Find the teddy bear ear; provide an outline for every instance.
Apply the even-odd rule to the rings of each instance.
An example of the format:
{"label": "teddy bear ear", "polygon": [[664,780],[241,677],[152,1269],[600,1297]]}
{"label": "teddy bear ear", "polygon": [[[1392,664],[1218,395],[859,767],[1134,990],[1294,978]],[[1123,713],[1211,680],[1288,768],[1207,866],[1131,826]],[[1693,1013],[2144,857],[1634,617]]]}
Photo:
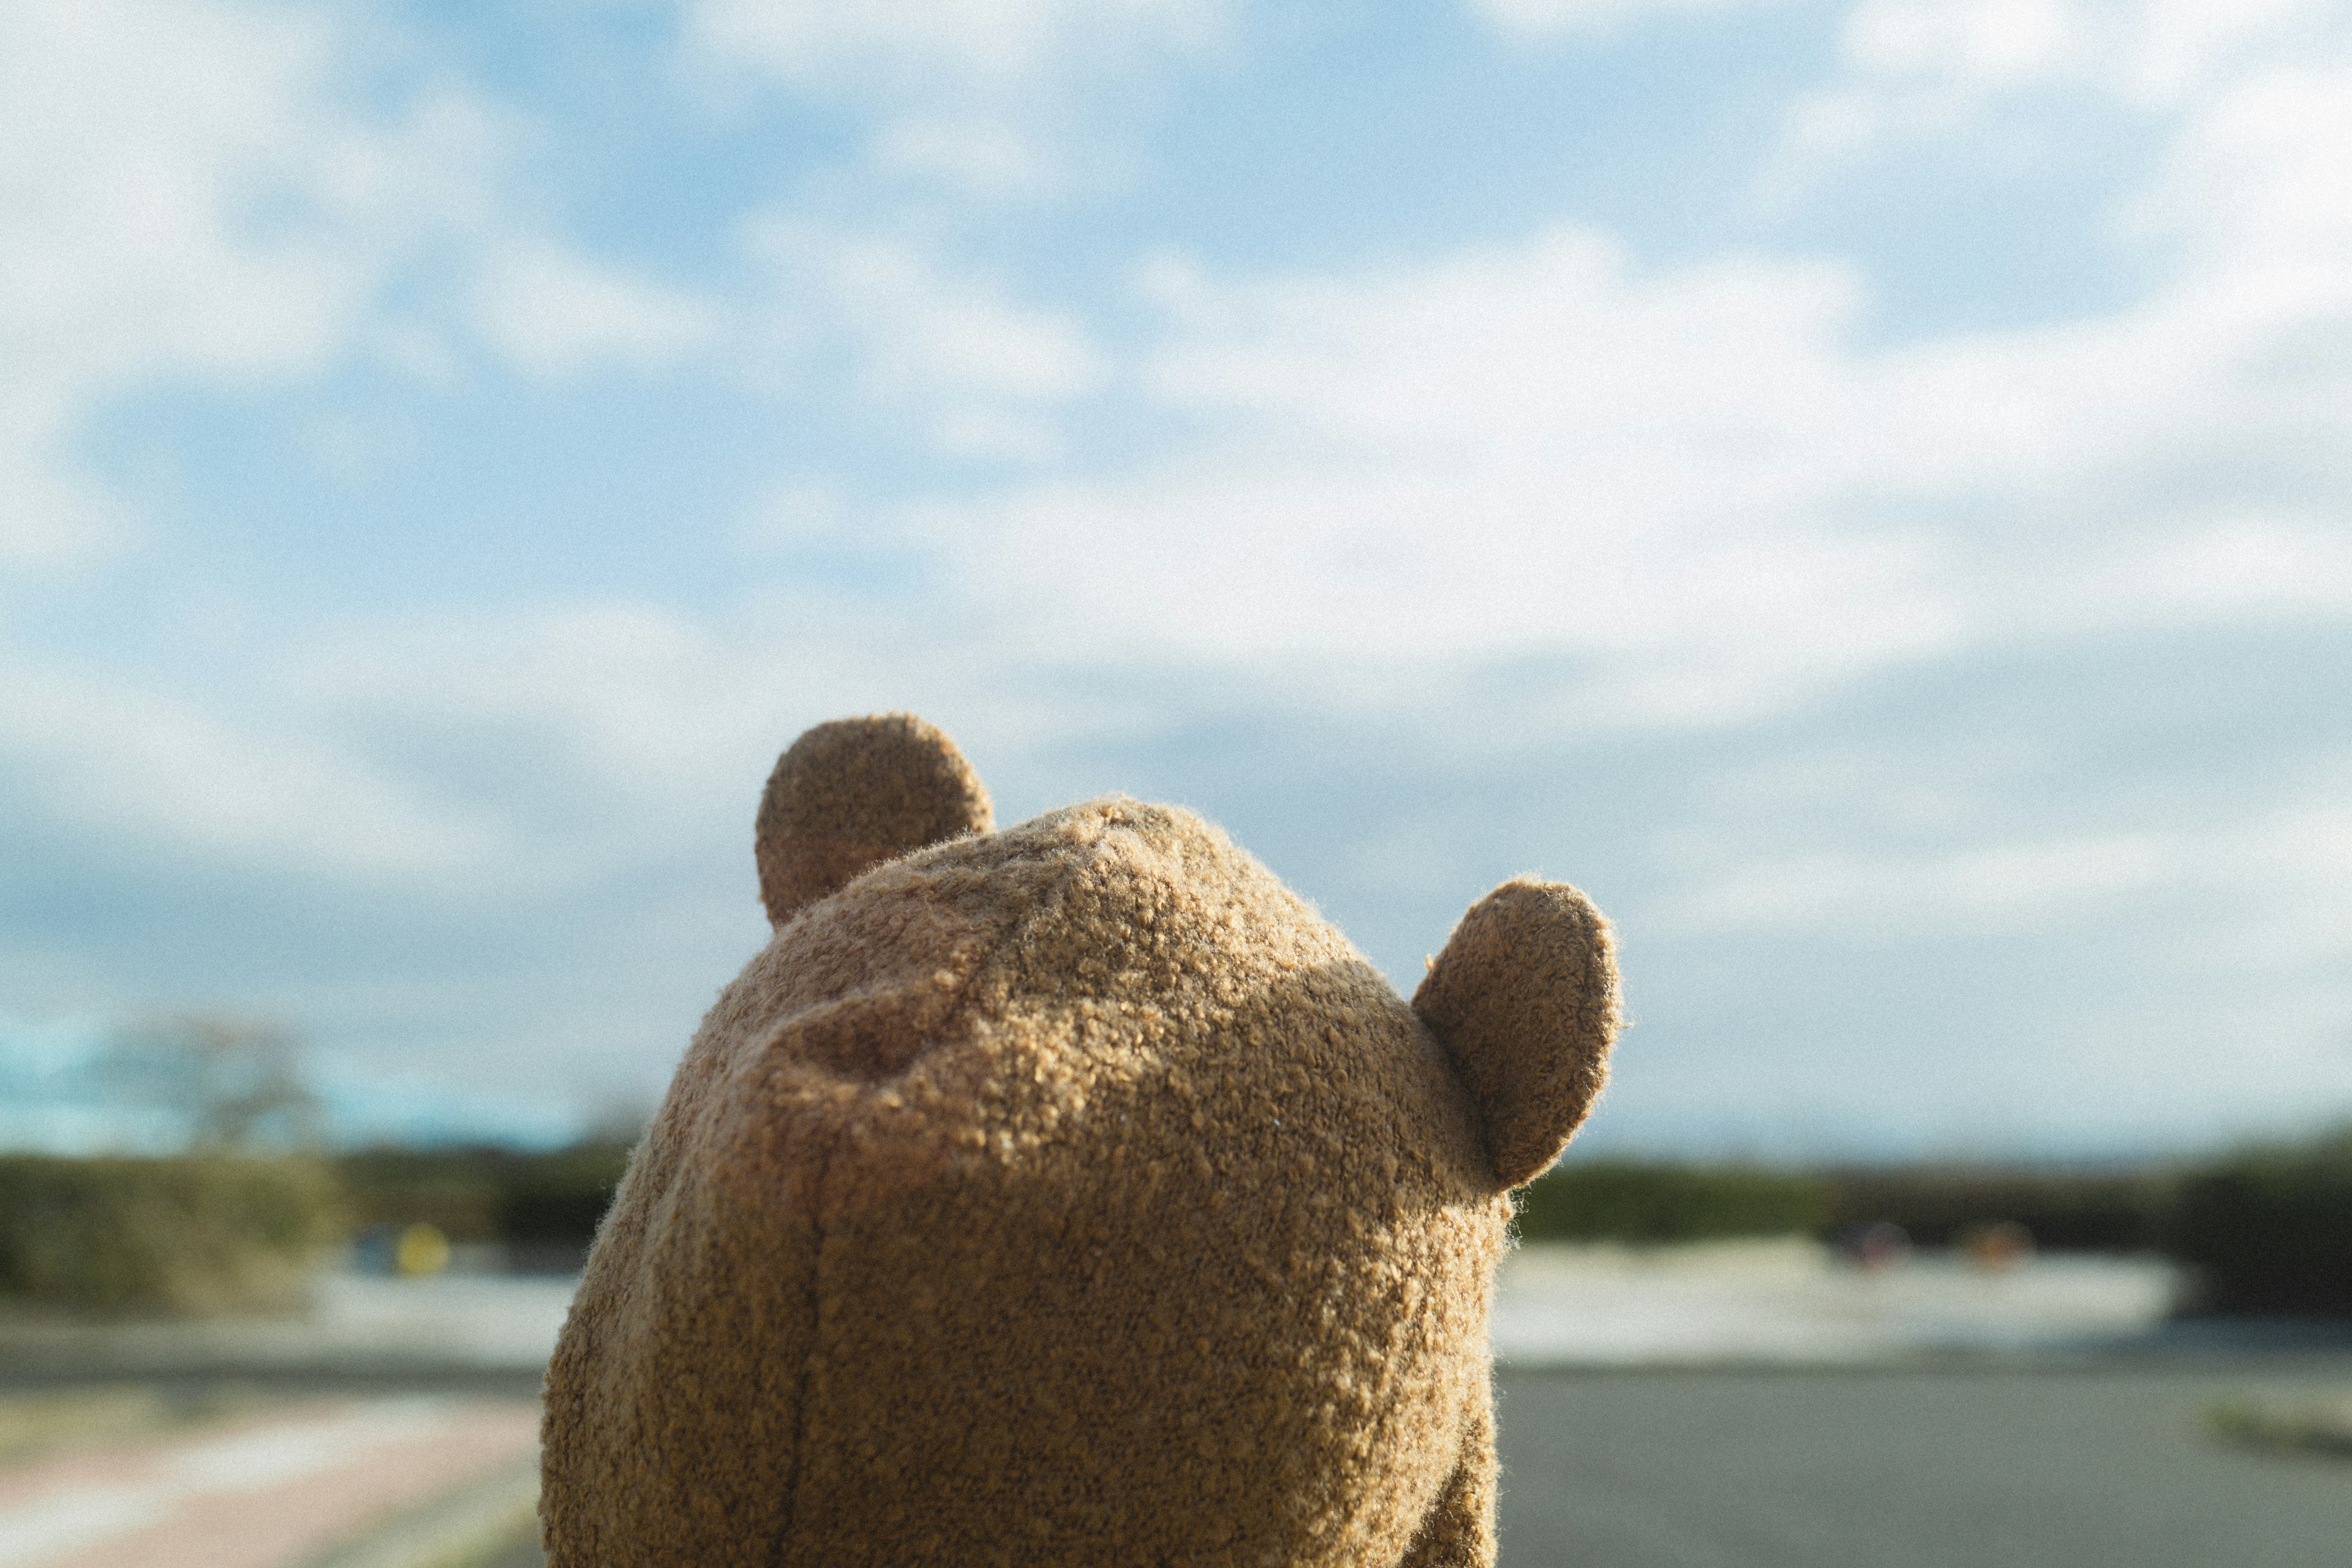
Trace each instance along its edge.
{"label": "teddy bear ear", "polygon": [[979,777],[945,733],[909,713],[827,721],[807,731],[782,754],[769,780],[756,818],[755,850],[761,898],[772,924],[781,927],[800,907],[835,892],[872,866],[934,843],[993,827],[992,806]]}
{"label": "teddy bear ear", "polygon": [[1412,1005],[1448,1053],[1474,1103],[1500,1184],[1519,1186],[1549,1167],[1588,1113],[1605,1079],[1608,1052],[1620,1026],[1619,984],[1610,925],[1582,893],[1570,886],[1522,878],[1505,883],[1467,910],[1416,993]]}

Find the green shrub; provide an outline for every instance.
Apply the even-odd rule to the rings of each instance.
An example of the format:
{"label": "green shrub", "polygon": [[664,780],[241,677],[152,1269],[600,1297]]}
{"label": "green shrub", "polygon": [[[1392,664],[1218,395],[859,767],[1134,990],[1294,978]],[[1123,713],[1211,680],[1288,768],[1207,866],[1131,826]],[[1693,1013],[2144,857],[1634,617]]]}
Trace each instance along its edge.
{"label": "green shrub", "polygon": [[505,1150],[475,1148],[425,1150],[378,1147],[338,1157],[335,1167],[347,1194],[353,1223],[361,1227],[432,1224],[455,1244],[479,1243],[500,1239],[500,1211],[508,1165],[520,1157]]}
{"label": "green shrub", "polygon": [[1718,1238],[1801,1234],[1820,1228],[1829,1215],[1829,1189],[1813,1176],[1741,1165],[1706,1167],[1643,1162],[1595,1160],[1559,1165],[1530,1184],[1518,1196],[1517,1231],[1525,1239],[1670,1243]]}
{"label": "green shrub", "polygon": [[551,1244],[583,1247],[591,1241],[626,1166],[631,1147],[619,1142],[590,1142],[528,1159],[515,1167],[502,1193],[499,1221],[502,1237],[511,1244]]}
{"label": "green shrub", "polygon": [[309,1269],[323,1248],[341,1234],[342,1216],[337,1187],[328,1168],[314,1161],[215,1156],[81,1159],[18,1154],[0,1156],[0,1297],[37,1306],[112,1312],[216,1313],[291,1305],[299,1300]]}
{"label": "green shrub", "polygon": [[2191,1269],[2199,1283],[2198,1305],[2216,1312],[2352,1316],[2352,1130],[2305,1146],[2252,1148],[2189,1173],[2181,1182],[2161,1230],[2164,1250]]}
{"label": "green shrub", "polygon": [[430,1223],[457,1243],[502,1242],[513,1247],[586,1247],[626,1165],[631,1145],[617,1140],[599,1138],[551,1152],[531,1152],[492,1147],[363,1150],[343,1156],[336,1163],[356,1221],[362,1226]]}

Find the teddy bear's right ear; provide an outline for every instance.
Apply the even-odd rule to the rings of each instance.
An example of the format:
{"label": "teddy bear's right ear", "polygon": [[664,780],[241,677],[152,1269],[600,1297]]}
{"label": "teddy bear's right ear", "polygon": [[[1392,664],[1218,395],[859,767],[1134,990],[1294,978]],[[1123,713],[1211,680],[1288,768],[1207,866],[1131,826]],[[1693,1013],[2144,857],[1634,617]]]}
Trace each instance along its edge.
{"label": "teddy bear's right ear", "polygon": [[766,786],[756,822],[755,851],[762,900],[773,926],[782,927],[799,908],[835,891],[872,866],[933,843],[993,827],[992,806],[977,774],[944,733],[909,713],[828,721],[805,731],[780,759]]}
{"label": "teddy bear's right ear", "polygon": [[1557,1158],[1591,1108],[1605,1079],[1608,1053],[1620,1024],[1619,986],[1612,932],[1606,921],[1581,893],[1568,885],[1520,878],[1499,887],[1466,912],[1415,994],[1412,1005],[1444,1047],[1470,1093],[1501,1186],[1515,1187],[1542,1173]]}

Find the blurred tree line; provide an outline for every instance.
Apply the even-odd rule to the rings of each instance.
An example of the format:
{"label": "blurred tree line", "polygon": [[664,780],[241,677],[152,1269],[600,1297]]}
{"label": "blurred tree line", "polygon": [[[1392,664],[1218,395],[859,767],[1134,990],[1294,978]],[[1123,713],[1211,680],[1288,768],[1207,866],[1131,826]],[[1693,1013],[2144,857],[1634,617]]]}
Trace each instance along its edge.
{"label": "blurred tree line", "polygon": [[1655,1161],[1595,1160],[1564,1163],[1520,1193],[1517,1225],[1522,1238],[1654,1245],[1748,1237],[1809,1236],[1826,1241],[1891,1225],[1920,1247],[1948,1247],[1994,1226],[2017,1226],[2042,1249],[2166,1255],[2184,1267],[2189,1279],[2189,1309],[2197,1311],[2352,1317],[2352,1128],[2311,1142],[2252,1146],[2198,1165],[2171,1170],[2110,1171],[1940,1164],[1791,1170],[1739,1164],[1697,1165]]}
{"label": "blurred tree line", "polygon": [[2162,1218],[2163,1249],[2193,1269],[2200,1292],[2194,1305],[2208,1311],[2352,1317],[2352,1128],[2311,1142],[2256,1146],[2186,1175],[2176,1184]]}
{"label": "blurred tree line", "polygon": [[495,1148],[368,1150],[331,1157],[313,1151],[257,1154],[211,1149],[168,1156],[0,1155],[0,1300],[83,1311],[199,1314],[298,1306],[310,1275],[356,1237],[422,1225],[502,1268],[566,1272],[579,1268],[628,1156],[629,1143],[607,1138],[541,1153]]}
{"label": "blurred tree line", "polygon": [[430,1224],[458,1247],[495,1247],[507,1268],[563,1272],[579,1268],[627,1162],[635,1135],[613,1130],[551,1152],[524,1152],[493,1145],[422,1150],[383,1146],[341,1155],[334,1163],[352,1225],[357,1228]]}
{"label": "blurred tree line", "polygon": [[1518,1222],[1521,1237],[1533,1240],[1602,1240],[1646,1244],[1776,1235],[1808,1235],[1825,1239],[1870,1225],[1894,1225],[1916,1245],[1946,1247],[1989,1223],[2022,1226],[2042,1247],[2068,1250],[2144,1252],[2159,1248],[2174,1177],[2146,1172],[2116,1173],[1946,1164],[1787,1170],[1756,1166],[1600,1160],[1562,1163],[1522,1194]]}
{"label": "blurred tree line", "polygon": [[295,1306],[303,1299],[310,1270],[342,1235],[341,1186],[323,1155],[323,1114],[299,1074],[298,1044],[289,1033],[264,1024],[209,1015],[148,1019],[109,1034],[97,1047],[16,1088],[20,1097],[60,1110],[84,1126],[102,1121],[124,1146],[147,1152],[81,1158],[50,1153],[0,1153],[0,1300],[88,1311],[209,1313]]}
{"label": "blurred tree line", "polygon": [[330,1152],[323,1108],[304,1081],[297,1040],[269,1025],[212,1015],[144,1019],[45,1060],[0,1059],[0,1083],[21,1103],[55,1108],[73,1129],[103,1128],[121,1153],[0,1152],[0,1306],[106,1313],[215,1313],[299,1306],[313,1273],[373,1228],[428,1226],[445,1258],[450,1243],[474,1246],[507,1267],[576,1269],[627,1158],[635,1130],[612,1130],[556,1152],[527,1152],[500,1148]]}
{"label": "blurred tree line", "polygon": [[[112,1311],[218,1312],[295,1304],[310,1273],[356,1237],[428,1228],[445,1258],[457,1247],[495,1267],[566,1271],[579,1268],[628,1159],[636,1129],[618,1124],[562,1150],[375,1148],[331,1154],[320,1109],[303,1083],[294,1042],[281,1031],[213,1017],[144,1024],[116,1037],[87,1068],[88,1086],[126,1106],[142,1140],[169,1139],[169,1152],[94,1157],[0,1153],[0,1302]],[[2189,1270],[2199,1310],[2352,1316],[2352,1128],[2311,1142],[2252,1147],[2196,1166],[2167,1171],[2085,1171],[1947,1164],[1795,1170],[1654,1161],[1580,1160],[1559,1165],[1521,1192],[1517,1224],[1523,1238],[1657,1245],[1743,1237],[1808,1236],[1827,1239],[1894,1226],[1918,1247],[1948,1247],[2002,1226],[2045,1249],[2167,1254]]]}

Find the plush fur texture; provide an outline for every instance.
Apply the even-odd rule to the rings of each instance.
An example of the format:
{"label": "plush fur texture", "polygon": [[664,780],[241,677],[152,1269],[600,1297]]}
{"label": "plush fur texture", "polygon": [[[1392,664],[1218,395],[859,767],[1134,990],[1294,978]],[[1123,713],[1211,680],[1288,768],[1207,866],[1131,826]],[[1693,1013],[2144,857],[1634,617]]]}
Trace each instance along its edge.
{"label": "plush fur texture", "polygon": [[[707,1016],[606,1219],[548,1378],[542,1521],[551,1566],[1223,1563],[1402,1568],[1492,1563],[1496,1471],[1486,1316],[1513,1182],[1549,1163],[1591,1102],[1616,1017],[1607,927],[1572,889],[1517,881],[1475,908],[1422,988],[1425,1022],[1335,930],[1213,828],[1185,812],[1113,797],[988,834],[985,793],[935,730],[900,717],[822,727],[786,753],[761,812],[758,858],[776,934]],[[839,845],[886,849],[942,822],[961,835],[842,877]]]}
{"label": "plush fur texture", "polygon": [[908,713],[821,724],[805,732],[779,760],[764,792],[756,822],[755,854],[762,900],[772,924],[781,925],[801,906],[836,891],[869,867],[915,849],[969,833],[985,833],[993,826],[992,805],[978,776],[943,732]]}
{"label": "plush fur texture", "polygon": [[1521,878],[1502,885],[1467,911],[1416,992],[1412,1010],[1443,1039],[1474,1100],[1499,1183],[1507,1187],[1523,1184],[1553,1164],[1604,1085],[1607,1046],[1621,1026],[1618,984],[1612,931],[1591,904],[1573,888]]}

